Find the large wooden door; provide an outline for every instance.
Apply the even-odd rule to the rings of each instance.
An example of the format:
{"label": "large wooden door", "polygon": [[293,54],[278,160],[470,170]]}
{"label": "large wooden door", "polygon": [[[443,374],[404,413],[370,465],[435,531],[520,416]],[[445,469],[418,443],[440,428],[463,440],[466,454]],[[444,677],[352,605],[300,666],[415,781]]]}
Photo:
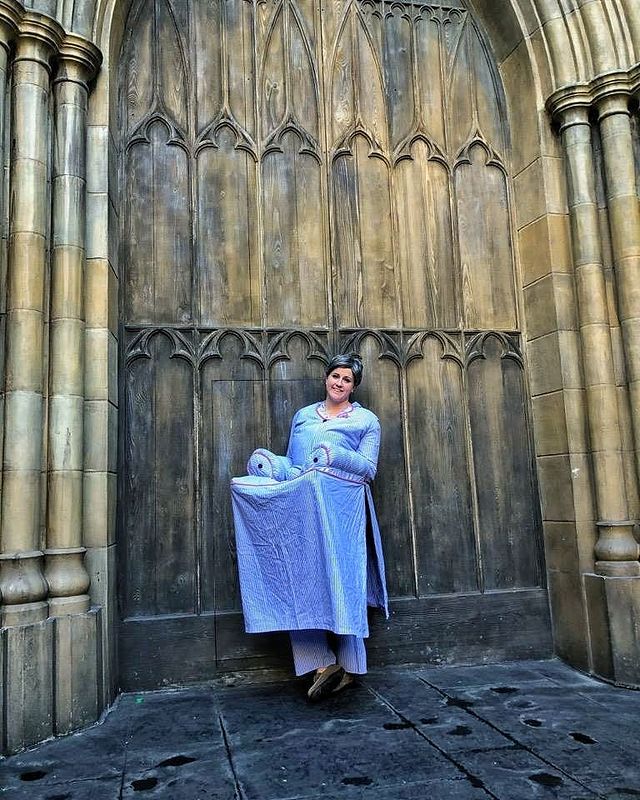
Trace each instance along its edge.
{"label": "large wooden door", "polygon": [[375,496],[384,540],[393,615],[388,624],[377,618],[369,648],[371,660],[448,662],[543,654],[549,648],[549,627],[512,245],[507,114],[497,71],[470,15],[457,0],[440,5],[364,0],[141,0],[131,10],[122,54],[120,84],[122,282],[121,286],[120,639],[122,685],[131,688],[206,678],[221,670],[288,663],[288,642],[282,635],[246,636],[242,628],[229,494],[229,477],[244,473],[247,456],[256,445],[283,452],[295,408],[321,398],[323,363],[337,350],[358,350],[367,366],[359,399],[381,417],[383,438]]}

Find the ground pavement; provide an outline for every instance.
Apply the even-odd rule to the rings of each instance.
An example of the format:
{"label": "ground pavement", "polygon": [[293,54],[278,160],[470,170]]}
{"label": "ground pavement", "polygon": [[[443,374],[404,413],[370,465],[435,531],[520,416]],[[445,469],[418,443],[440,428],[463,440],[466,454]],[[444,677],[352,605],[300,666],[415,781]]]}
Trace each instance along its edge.
{"label": "ground pavement", "polygon": [[543,798],[629,800],[640,797],[640,692],[616,688],[586,677],[554,660],[469,667],[375,669],[353,688],[318,705],[307,705],[303,681],[248,683],[244,678],[181,690],[122,695],[102,723],[84,732],[46,743],[30,751],[0,761],[0,800],[111,800],[155,798],[170,800],[345,800],[525,800]]}

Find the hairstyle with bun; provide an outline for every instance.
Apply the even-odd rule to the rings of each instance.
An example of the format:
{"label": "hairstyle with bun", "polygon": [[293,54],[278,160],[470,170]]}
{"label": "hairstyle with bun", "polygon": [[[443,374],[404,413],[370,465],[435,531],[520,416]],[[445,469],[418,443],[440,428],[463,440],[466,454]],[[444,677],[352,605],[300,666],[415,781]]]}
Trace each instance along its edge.
{"label": "hairstyle with bun", "polygon": [[354,381],[354,387],[357,387],[361,382],[363,374],[363,363],[358,353],[348,353],[346,354],[339,354],[333,357],[325,368],[325,376],[329,376],[332,371],[339,368],[347,368],[352,370]]}

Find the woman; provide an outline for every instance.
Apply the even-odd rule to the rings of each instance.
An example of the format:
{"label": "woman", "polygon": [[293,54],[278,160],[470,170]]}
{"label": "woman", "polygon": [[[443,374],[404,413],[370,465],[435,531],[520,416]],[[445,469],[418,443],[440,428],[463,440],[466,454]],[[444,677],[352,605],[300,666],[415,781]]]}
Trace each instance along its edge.
{"label": "woman", "polygon": [[[307,696],[313,701],[349,686],[355,674],[366,673],[365,639],[368,635],[367,605],[380,607],[388,614],[381,540],[368,482],[375,476],[380,439],[380,425],[376,416],[351,399],[362,378],[362,362],[355,353],[333,357],[325,372],[325,400],[300,409],[293,418],[287,456],[277,456],[264,449],[255,450],[248,462],[249,476],[232,480],[232,494],[242,600],[247,633],[289,630],[296,674],[315,673]],[[327,632],[333,633],[333,648]]]}

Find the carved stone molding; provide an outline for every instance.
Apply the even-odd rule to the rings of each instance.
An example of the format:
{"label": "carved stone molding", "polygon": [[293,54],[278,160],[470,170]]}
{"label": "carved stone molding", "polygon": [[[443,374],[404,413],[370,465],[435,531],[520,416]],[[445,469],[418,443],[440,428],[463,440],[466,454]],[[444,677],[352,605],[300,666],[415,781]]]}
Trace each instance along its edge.
{"label": "carved stone molding", "polygon": [[18,32],[20,19],[24,11],[21,5],[14,0],[0,0],[0,45],[8,49],[12,40],[17,36]]}
{"label": "carved stone molding", "polygon": [[101,52],[91,41],[75,33],[66,33],[63,27],[52,17],[23,8],[21,4],[13,0],[0,0],[0,45],[7,47],[16,43],[16,39],[30,39],[47,48],[49,57],[58,57],[67,65],[74,64],[75,68],[82,70],[83,80],[88,81],[98,72],[102,59]]}
{"label": "carved stone molding", "polygon": [[77,80],[87,83],[97,74],[102,61],[102,55],[98,47],[88,40],[74,33],[70,33],[65,36],[58,53],[58,80]]}
{"label": "carved stone molding", "polygon": [[640,93],[640,63],[628,71],[615,71],[601,74],[589,82],[563,87],[554,92],[547,100],[547,109],[551,116],[557,119],[562,120],[564,114],[569,110],[576,107],[597,107],[604,101],[612,97],[623,97],[627,102]]}

